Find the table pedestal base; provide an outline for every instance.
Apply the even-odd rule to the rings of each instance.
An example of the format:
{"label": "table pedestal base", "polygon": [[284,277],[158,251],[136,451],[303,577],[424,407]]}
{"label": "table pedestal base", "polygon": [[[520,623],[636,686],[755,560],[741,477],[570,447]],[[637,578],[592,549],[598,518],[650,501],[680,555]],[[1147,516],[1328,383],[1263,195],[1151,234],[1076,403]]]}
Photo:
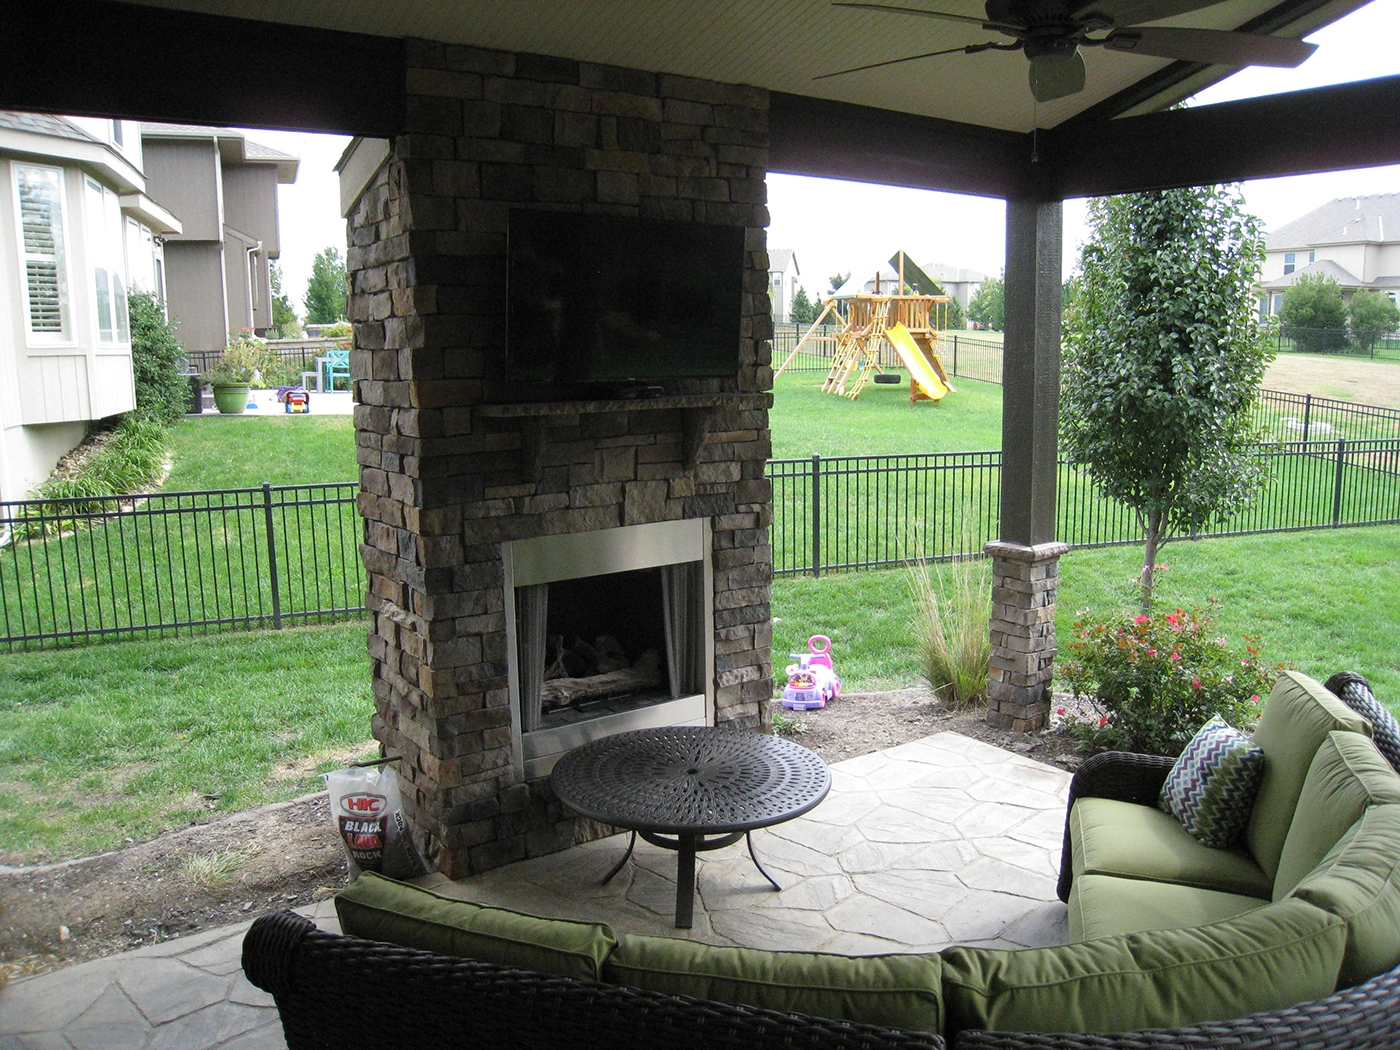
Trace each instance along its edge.
{"label": "table pedestal base", "polygon": [[677,851],[676,900],[674,926],[680,929],[690,929],[693,924],[693,904],[696,881],[696,854],[730,846],[742,838],[747,840],[748,850],[756,868],[772,886],[775,891],[781,890],[781,886],[763,866],[754,851],[750,832],[744,831],[711,836],[695,834],[662,835],[654,832],[633,830],[630,835],[628,847],[623,856],[603,878],[600,884],[606,884],[620,871],[632,854],[639,834],[647,842],[660,847]]}

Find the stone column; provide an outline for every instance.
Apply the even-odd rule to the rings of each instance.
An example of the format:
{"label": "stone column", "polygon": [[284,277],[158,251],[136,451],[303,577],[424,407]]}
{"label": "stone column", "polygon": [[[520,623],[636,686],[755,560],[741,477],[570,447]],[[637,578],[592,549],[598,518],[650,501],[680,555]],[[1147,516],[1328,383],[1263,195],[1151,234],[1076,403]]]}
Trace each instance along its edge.
{"label": "stone column", "polygon": [[988,723],[1021,733],[1042,729],[1048,721],[1052,667],[1056,652],[1055,617],[1059,557],[1070,549],[1067,544],[1056,542],[1030,546],[995,540],[984,547],[993,564],[993,604],[990,628],[993,651],[989,675],[988,698]]}

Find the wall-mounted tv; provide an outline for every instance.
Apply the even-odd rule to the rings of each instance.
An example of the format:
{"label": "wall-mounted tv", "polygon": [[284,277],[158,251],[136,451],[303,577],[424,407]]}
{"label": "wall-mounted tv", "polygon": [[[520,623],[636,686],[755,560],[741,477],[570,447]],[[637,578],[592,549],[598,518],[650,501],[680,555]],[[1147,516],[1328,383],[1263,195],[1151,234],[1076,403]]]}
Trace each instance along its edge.
{"label": "wall-mounted tv", "polygon": [[512,384],[581,387],[590,395],[608,396],[604,388],[663,385],[665,380],[701,377],[733,377],[737,374],[741,327],[745,231],[743,227],[640,219],[624,216],[513,209],[508,228],[507,321],[507,373]]}

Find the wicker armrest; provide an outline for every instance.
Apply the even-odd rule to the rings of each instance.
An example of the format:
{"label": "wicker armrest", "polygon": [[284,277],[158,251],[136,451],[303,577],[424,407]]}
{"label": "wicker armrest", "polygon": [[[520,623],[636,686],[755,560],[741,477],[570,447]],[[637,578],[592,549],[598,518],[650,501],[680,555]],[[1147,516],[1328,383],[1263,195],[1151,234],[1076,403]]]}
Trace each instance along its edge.
{"label": "wicker armrest", "polygon": [[645,991],[617,985],[547,975],[327,933],[289,912],[258,918],[244,939],[243,966],[249,980],[274,994],[289,1050],[340,1050],[357,1046],[415,1050],[653,1050],[764,1050],[944,1050],[941,1035],[905,1031]]}
{"label": "wicker armrest", "polygon": [[1239,1018],[1176,1029],[1161,1029],[1124,1033],[1084,1034],[1073,1033],[1039,1034],[972,1031],[960,1033],[953,1043],[954,1050],[1022,1050],[1197,1050],[1227,1047],[1236,1050],[1391,1050],[1400,1045],[1400,967],[1355,986],[1314,1001]]}
{"label": "wicker armrest", "polygon": [[1089,758],[1081,765],[1072,778],[1067,806],[1061,861],[1061,869],[1057,891],[1060,900],[1068,902],[1072,881],[1072,861],[1069,814],[1078,798],[1101,797],[1144,805],[1155,805],[1158,797],[1175,760],[1165,756],[1147,755],[1125,752],[1105,752]]}

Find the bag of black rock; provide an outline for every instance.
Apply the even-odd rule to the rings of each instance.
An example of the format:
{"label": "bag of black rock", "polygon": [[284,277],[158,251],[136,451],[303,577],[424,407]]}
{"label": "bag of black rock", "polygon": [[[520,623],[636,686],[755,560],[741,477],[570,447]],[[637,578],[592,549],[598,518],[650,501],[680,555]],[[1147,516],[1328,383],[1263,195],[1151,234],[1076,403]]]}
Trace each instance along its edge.
{"label": "bag of black rock", "polygon": [[417,850],[401,806],[397,772],[384,767],[366,767],[337,770],[326,774],[332,821],[346,850],[352,877],[370,870],[394,879],[412,878],[426,874],[428,870]]}

